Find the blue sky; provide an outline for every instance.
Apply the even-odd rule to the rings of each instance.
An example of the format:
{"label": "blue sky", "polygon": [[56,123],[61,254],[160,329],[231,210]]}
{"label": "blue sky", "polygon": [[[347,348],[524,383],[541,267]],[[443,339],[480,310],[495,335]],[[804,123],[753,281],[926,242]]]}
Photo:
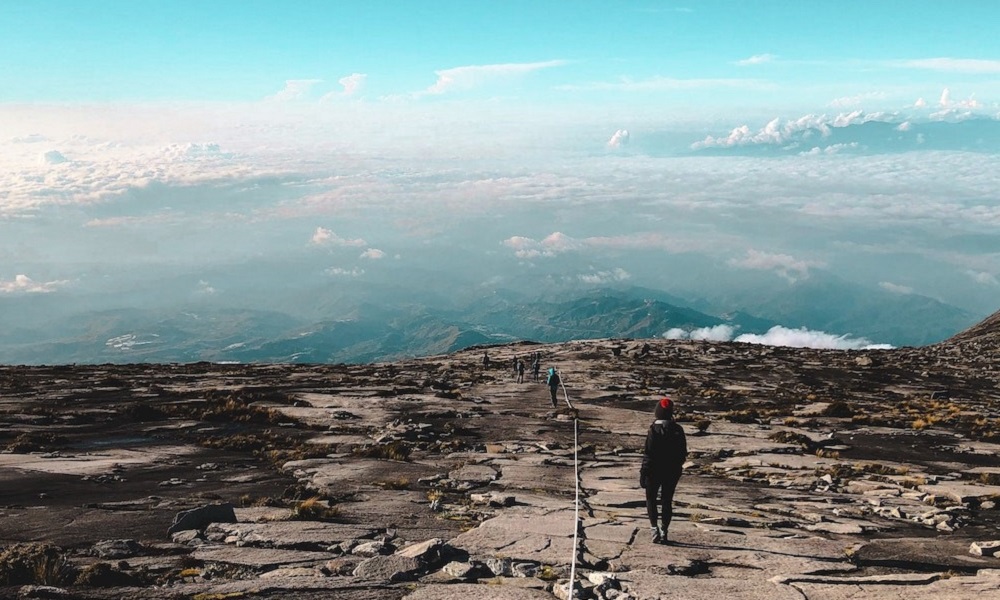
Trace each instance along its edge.
{"label": "blue sky", "polygon": [[491,72],[457,73],[466,79],[446,88],[447,94],[496,96],[541,103],[647,102],[651,104],[739,106],[738,94],[744,104],[803,107],[857,94],[884,94],[885,104],[909,102],[949,85],[962,96],[997,91],[1000,54],[991,23],[1000,22],[1000,4],[978,1],[935,2],[641,1],[563,1],[291,2],[256,1],[86,2],[41,0],[0,5],[0,55],[5,56],[0,102],[182,101],[256,101],[280,91],[287,80],[315,81],[310,90],[318,94],[341,89],[338,80],[355,73],[366,76],[357,96],[372,101],[423,92],[438,82],[438,72],[461,68],[506,65]]}
{"label": "blue sky", "polygon": [[985,1],[526,1],[314,2],[66,1],[0,2],[0,294],[79,294],[145,289],[159,276],[182,277],[188,293],[223,303],[245,300],[220,282],[225,265],[288,262],[304,287],[366,280],[390,285],[400,272],[453,271],[487,286],[502,286],[537,276],[539,290],[555,276],[585,286],[626,283],[689,293],[726,295],[750,280],[777,288],[827,276],[895,294],[928,296],[982,316],[1000,307],[1000,97],[1000,3]]}

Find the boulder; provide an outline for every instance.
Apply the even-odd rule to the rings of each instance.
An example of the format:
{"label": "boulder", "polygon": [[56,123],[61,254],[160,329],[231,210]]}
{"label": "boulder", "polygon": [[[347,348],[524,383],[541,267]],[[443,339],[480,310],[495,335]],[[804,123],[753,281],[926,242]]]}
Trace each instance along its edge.
{"label": "boulder", "polygon": [[172,524],[168,529],[167,534],[172,535],[176,532],[187,530],[204,530],[210,523],[233,523],[237,522],[233,504],[228,503],[210,504],[197,508],[177,513]]}
{"label": "boulder", "polygon": [[359,563],[352,574],[356,577],[369,580],[394,582],[414,580],[418,577],[424,566],[418,558],[396,555],[386,556],[375,556]]}
{"label": "boulder", "polygon": [[91,550],[94,555],[104,559],[120,559],[132,557],[140,553],[144,548],[137,540],[131,539],[121,539],[117,540],[106,540],[95,543]]}

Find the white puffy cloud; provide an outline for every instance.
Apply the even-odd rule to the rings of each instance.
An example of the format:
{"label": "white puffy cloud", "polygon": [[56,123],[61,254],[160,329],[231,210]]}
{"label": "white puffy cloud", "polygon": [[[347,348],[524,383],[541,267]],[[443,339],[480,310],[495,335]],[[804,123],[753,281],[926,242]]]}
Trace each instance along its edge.
{"label": "white puffy cloud", "polygon": [[17,136],[10,138],[10,142],[15,144],[30,143],[37,143],[49,141],[49,139],[47,136],[40,134],[35,133],[22,136]]}
{"label": "white puffy cloud", "polygon": [[666,339],[675,340],[684,339],[688,339],[688,331],[681,328],[672,328],[663,333],[663,337]]}
{"label": "white puffy cloud", "polygon": [[753,249],[748,249],[746,255],[741,258],[733,258],[728,261],[729,265],[740,268],[752,270],[766,270],[773,271],[782,277],[791,282],[808,277],[810,268],[823,266],[820,262],[801,260],[787,254],[776,254],[758,251]]}
{"label": "white puffy cloud", "polygon": [[62,280],[46,282],[36,282],[26,275],[22,274],[17,274],[13,280],[0,280],[0,293],[49,293],[69,283],[68,280]]}
{"label": "white puffy cloud", "polygon": [[860,147],[859,142],[852,142],[850,143],[844,143],[834,144],[823,147],[814,147],[807,151],[799,153],[800,156],[807,156],[830,155],[836,154],[844,150],[854,150]]}
{"label": "white puffy cloud", "polygon": [[965,273],[974,281],[978,284],[986,286],[1000,286],[1000,281],[996,276],[991,273],[987,272],[971,270],[967,270]]}
{"label": "white puffy cloud", "polygon": [[884,100],[887,95],[883,92],[870,92],[849,96],[837,98],[831,101],[829,105],[835,108],[847,108],[858,107],[867,102]]}
{"label": "white puffy cloud", "polygon": [[938,105],[942,107],[946,107],[950,106],[951,101],[950,100],[950,92],[949,88],[944,88],[941,94]]}
{"label": "white puffy cloud", "polygon": [[362,88],[364,83],[367,78],[367,74],[357,73],[353,73],[339,79],[338,82],[343,88],[342,95],[347,96],[351,96],[357,93]]}
{"label": "white puffy cloud", "polygon": [[776,60],[777,56],[767,53],[755,55],[748,58],[737,61],[736,64],[741,66],[745,66],[763,64],[772,62]]}
{"label": "white puffy cloud", "polygon": [[268,97],[267,100],[282,102],[300,100],[307,96],[315,86],[324,80],[319,79],[297,79],[293,80],[286,80],[283,89],[273,95]]}
{"label": "white puffy cloud", "polygon": [[45,165],[53,165],[65,163],[69,161],[62,153],[56,150],[49,150],[39,155],[39,163]]}
{"label": "white puffy cloud", "polygon": [[320,246],[353,247],[365,247],[368,243],[364,240],[359,238],[353,239],[349,239],[341,237],[331,230],[323,227],[317,227],[310,240],[312,244]]}
{"label": "white puffy cloud", "polygon": [[925,99],[921,97],[917,99],[914,103],[914,107],[917,108],[924,108],[928,105]]}
{"label": "white puffy cloud", "polygon": [[774,326],[764,334],[743,334],[735,338],[736,342],[800,348],[829,349],[849,350],[854,349],[888,349],[892,347],[884,344],[875,344],[864,338],[853,338],[848,335],[836,335],[804,328],[793,329],[781,326]]}
{"label": "white puffy cloud", "polygon": [[931,117],[944,117],[953,116],[955,111],[961,112],[961,111],[981,108],[982,104],[972,96],[967,99],[955,101],[951,97],[951,92],[949,88],[944,88],[940,97],[938,104],[942,110]]}
{"label": "white puffy cloud", "polygon": [[369,248],[363,252],[360,256],[360,258],[374,260],[378,260],[383,259],[386,255],[384,251],[374,248]]}
{"label": "white puffy cloud", "polygon": [[438,80],[425,90],[424,94],[441,94],[472,89],[499,81],[503,81],[536,71],[565,65],[567,62],[563,60],[552,60],[543,62],[521,63],[513,63],[463,66],[435,71]]}
{"label": "white puffy cloud", "polygon": [[689,340],[724,342],[732,340],[735,330],[733,326],[725,324],[721,324],[715,326],[705,327],[688,330],[681,328],[672,328],[666,331],[662,336],[666,339]]}
{"label": "white puffy cloud", "polygon": [[880,288],[881,288],[892,293],[907,295],[905,294],[912,294],[914,291],[912,287],[896,284],[891,282],[883,281],[878,284]]}
{"label": "white puffy cloud", "polygon": [[619,148],[627,145],[631,136],[628,131],[624,129],[619,129],[612,135],[606,145],[610,148]]}
{"label": "white puffy cloud", "polygon": [[514,250],[518,258],[550,257],[579,248],[580,245],[578,241],[560,232],[554,232],[543,239],[539,241],[523,236],[514,236],[501,242],[505,246]]}
{"label": "white puffy cloud", "polygon": [[723,324],[712,327],[697,328],[692,330],[685,330],[681,328],[673,328],[662,334],[665,339],[687,339],[720,342],[732,341],[745,343],[802,348],[850,350],[848,349],[888,349],[893,347],[885,344],[875,344],[864,338],[854,338],[848,335],[836,335],[804,328],[794,329],[776,325],[763,334],[742,334],[734,338],[735,329],[729,325]]}
{"label": "white puffy cloud", "polygon": [[599,271],[578,275],[579,280],[585,283],[599,285],[614,282],[618,282],[627,280],[632,276],[628,272],[621,268],[616,268],[609,271]]}
{"label": "white puffy cloud", "polygon": [[733,326],[722,324],[710,327],[697,328],[690,331],[688,335],[689,339],[695,340],[712,341],[727,341],[731,339],[735,331]]}
{"label": "white puffy cloud", "polygon": [[349,269],[338,267],[330,267],[324,271],[329,275],[337,277],[358,277],[364,274],[364,270],[356,267]]}
{"label": "white puffy cloud", "polygon": [[202,280],[198,281],[198,287],[195,292],[200,295],[215,295],[217,292],[216,288],[212,286],[209,282]]}
{"label": "white puffy cloud", "polygon": [[691,144],[691,148],[695,150],[710,148],[727,148],[760,145],[783,145],[806,140],[816,131],[823,137],[829,136],[833,128],[841,128],[886,119],[885,113],[867,113],[859,109],[848,113],[841,113],[834,116],[809,114],[795,119],[782,121],[782,118],[774,118],[763,127],[755,131],[750,126],[745,124],[731,130],[727,136],[708,136],[703,140]]}

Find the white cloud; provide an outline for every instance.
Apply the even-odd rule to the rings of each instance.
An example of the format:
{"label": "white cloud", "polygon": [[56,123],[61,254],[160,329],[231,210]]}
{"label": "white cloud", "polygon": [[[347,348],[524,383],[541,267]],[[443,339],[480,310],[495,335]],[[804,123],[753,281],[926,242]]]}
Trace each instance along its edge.
{"label": "white cloud", "polygon": [[949,88],[944,88],[941,94],[939,101],[939,105],[942,107],[948,107],[950,104],[950,92]]}
{"label": "white cloud", "polygon": [[945,117],[954,115],[954,111],[977,109],[982,107],[981,103],[971,96],[967,99],[955,101],[951,97],[951,93],[949,88],[944,88],[940,97],[938,104],[942,111],[931,116]]}
{"label": "white cloud", "polygon": [[717,326],[698,328],[691,330],[688,334],[689,339],[695,340],[712,341],[727,341],[731,339],[735,331],[733,326],[722,324]]}
{"label": "white cloud", "polygon": [[22,136],[17,136],[10,138],[10,142],[15,144],[28,143],[38,143],[42,142],[49,141],[49,138],[44,135],[35,133]]}
{"label": "white cloud", "polygon": [[732,325],[721,324],[716,326],[697,328],[690,330],[686,330],[682,328],[671,328],[663,334],[664,338],[669,339],[686,340],[686,339],[702,341],[724,342],[731,341],[736,329]]}
{"label": "white cloud", "polygon": [[823,147],[814,147],[807,151],[799,153],[802,156],[833,155],[845,150],[854,150],[859,148],[860,144],[857,142],[853,142],[849,143],[845,143],[835,144]]}
{"label": "white cloud", "polygon": [[369,248],[363,252],[360,256],[360,258],[374,260],[379,260],[385,257],[385,252],[375,248]]}
{"label": "white cloud", "polygon": [[39,155],[39,164],[52,165],[64,163],[70,161],[62,153],[56,150],[49,150]]}
{"label": "white cloud", "polygon": [[13,280],[5,281],[0,279],[0,293],[49,293],[69,283],[68,280],[62,280],[46,282],[36,282],[26,275],[22,274],[17,274]]}
{"label": "white cloud", "polygon": [[338,82],[343,88],[342,95],[347,96],[351,96],[357,93],[362,88],[367,76],[366,74],[356,73],[352,73],[352,74],[339,79]]}
{"label": "white cloud", "polygon": [[756,65],[773,62],[777,59],[777,56],[767,53],[755,55],[748,58],[737,61],[736,64],[742,66]]}
{"label": "white cloud", "polygon": [[912,287],[896,284],[889,282],[883,281],[878,284],[881,288],[892,293],[901,294],[912,294],[914,291]]}
{"label": "white cloud", "polygon": [[320,246],[355,247],[363,247],[367,245],[366,241],[360,238],[354,239],[349,239],[341,237],[331,230],[318,226],[310,240],[312,244]]}
{"label": "white cloud", "polygon": [[914,103],[914,107],[917,108],[923,108],[927,106],[927,102],[922,97],[917,99]]}
{"label": "white cloud", "polygon": [[849,350],[854,349],[888,349],[892,347],[884,344],[875,344],[864,338],[853,338],[848,335],[839,336],[820,331],[810,330],[804,328],[792,329],[781,326],[774,326],[764,334],[743,334],[735,338],[736,342],[800,348],[829,349]]}
{"label": "white cloud", "polygon": [[339,267],[330,267],[324,271],[329,275],[337,277],[358,277],[364,274],[364,270],[356,267],[351,269],[347,269]]}
{"label": "white cloud", "polygon": [[423,93],[433,95],[473,89],[488,84],[505,81],[532,72],[564,65],[568,62],[560,59],[540,62],[526,63],[514,63],[464,66],[435,71],[438,78],[436,82],[426,89]]}
{"label": "white cloud", "polygon": [[198,287],[195,293],[202,295],[213,295],[217,293],[217,290],[207,281],[202,280],[198,282]]}
{"label": "white cloud", "polygon": [[895,129],[901,132],[909,132],[912,128],[912,123],[909,121],[905,121],[898,125]]}
{"label": "white cloud", "polygon": [[684,339],[688,339],[688,331],[681,328],[671,328],[662,335],[666,339],[675,340]]}
{"label": "white cloud", "polygon": [[541,257],[552,257],[558,254],[577,249],[580,245],[578,241],[560,232],[555,232],[539,241],[523,236],[514,236],[501,242],[505,246],[514,250],[517,257],[523,259]]}
{"label": "white cloud", "polygon": [[580,274],[578,277],[580,281],[590,284],[603,284],[628,280],[631,276],[628,272],[621,268],[616,268],[610,271],[600,271],[584,274]]}
{"label": "white cloud", "polygon": [[802,348],[827,349],[888,349],[892,346],[881,344],[873,344],[865,338],[853,338],[848,335],[839,336],[804,328],[793,329],[781,326],[774,326],[764,334],[742,334],[732,339],[736,329],[729,325],[722,324],[712,327],[697,328],[689,331],[681,328],[672,328],[662,335],[667,339],[687,339],[720,342],[732,341],[745,343]]}
{"label": "white cloud", "polygon": [[784,121],[780,118],[774,118],[763,127],[755,131],[747,124],[734,128],[726,137],[707,136],[704,140],[692,144],[691,148],[696,150],[707,148],[725,148],[758,145],[782,145],[806,140],[816,131],[823,137],[829,136],[833,128],[841,128],[880,120],[886,117],[883,113],[866,113],[859,109],[848,113],[841,113],[832,117],[825,115],[805,115],[797,119]]}
{"label": "white cloud", "polygon": [[631,136],[628,131],[624,129],[618,129],[611,137],[607,143],[607,146],[611,148],[618,148],[627,145]]}
{"label": "white cloud", "polygon": [[735,267],[753,270],[768,270],[773,271],[790,282],[800,279],[809,277],[809,268],[822,266],[822,263],[796,259],[792,255],[782,254],[775,254],[748,249],[745,257],[729,259],[728,264]]}
{"label": "white cloud", "polygon": [[324,80],[318,79],[296,79],[294,80],[286,80],[284,88],[278,92],[271,96],[267,97],[267,100],[282,102],[300,100],[307,96],[315,86]]}
{"label": "white cloud", "polygon": [[870,92],[849,96],[837,98],[831,101],[829,105],[835,108],[847,108],[860,107],[864,102],[885,100],[887,96],[884,92]]}
{"label": "white cloud", "polygon": [[978,284],[986,286],[1000,286],[1000,281],[996,276],[991,273],[987,272],[971,270],[967,270],[965,273],[974,281]]}

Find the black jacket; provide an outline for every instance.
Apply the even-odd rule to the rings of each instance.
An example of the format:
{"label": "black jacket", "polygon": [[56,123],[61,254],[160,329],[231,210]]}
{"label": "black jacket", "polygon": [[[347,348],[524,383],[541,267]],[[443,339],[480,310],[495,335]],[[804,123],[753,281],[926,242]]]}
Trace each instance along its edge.
{"label": "black jacket", "polygon": [[686,436],[682,427],[673,420],[654,421],[647,434],[640,472],[640,477],[644,480],[648,478],[660,480],[679,476],[687,456]]}

